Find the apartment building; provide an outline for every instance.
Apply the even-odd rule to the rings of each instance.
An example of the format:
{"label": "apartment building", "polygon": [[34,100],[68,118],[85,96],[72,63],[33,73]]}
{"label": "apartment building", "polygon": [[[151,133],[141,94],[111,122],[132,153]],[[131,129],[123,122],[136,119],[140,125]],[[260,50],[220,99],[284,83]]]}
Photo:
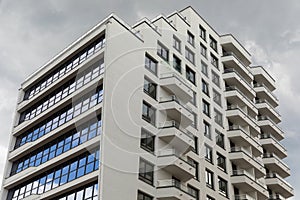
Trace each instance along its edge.
{"label": "apartment building", "polygon": [[247,51],[231,34],[219,35],[191,6],[166,16],[160,15],[153,20],[143,19],[131,27],[113,13],[27,78],[20,88],[14,125],[11,135],[2,187],[2,200],[58,199],[63,200],[90,200],[94,199],[111,200],[121,199],[128,200],[221,200],[225,199],[244,200],[286,199],[293,196],[293,188],[283,179],[290,176],[290,170],[283,160],[287,155],[286,149],[279,143],[285,135],[278,125],[282,120],[276,108],[279,101],[273,93],[275,89],[275,81],[262,66],[251,66],[251,56]]}

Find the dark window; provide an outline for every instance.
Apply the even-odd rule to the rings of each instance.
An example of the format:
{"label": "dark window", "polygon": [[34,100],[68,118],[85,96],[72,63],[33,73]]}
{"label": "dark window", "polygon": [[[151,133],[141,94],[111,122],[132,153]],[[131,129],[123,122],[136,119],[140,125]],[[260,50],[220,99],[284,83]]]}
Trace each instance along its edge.
{"label": "dark window", "polygon": [[217,57],[212,54],[211,55],[211,64],[218,69],[219,69],[219,62]]}
{"label": "dark window", "polygon": [[210,116],[210,104],[206,101],[204,100],[202,101],[203,105],[203,113],[207,115],[209,118]]}
{"label": "dark window", "polygon": [[187,66],[186,67],[186,78],[195,85],[195,72],[192,70]]}
{"label": "dark window", "polygon": [[193,177],[197,180],[199,180],[199,163],[189,157],[188,156],[188,161],[191,165],[195,167],[195,177]]}
{"label": "dark window", "polygon": [[173,47],[179,52],[181,52],[181,41],[175,36],[173,36]]}
{"label": "dark window", "polygon": [[139,170],[139,179],[142,180],[147,183],[153,185],[154,166],[154,165],[148,162],[143,159],[140,159]]}
{"label": "dark window", "polygon": [[207,82],[205,82],[202,78],[202,92],[208,96],[209,96],[209,86]]}
{"label": "dark window", "polygon": [[201,42],[200,44],[200,51],[201,55],[203,55],[206,59],[207,55],[207,49]]}
{"label": "dark window", "polygon": [[145,78],[144,81],[144,92],[154,99],[156,99],[157,84],[154,83],[147,78]]}
{"label": "dark window", "polygon": [[215,200],[215,199],[207,195],[206,198],[206,200]]}
{"label": "dark window", "polygon": [[217,75],[214,71],[210,72],[212,73],[212,82],[219,87],[220,87],[220,79],[219,75]]}
{"label": "dark window", "polygon": [[145,68],[147,69],[156,75],[157,75],[157,61],[151,57],[147,54],[146,53],[145,60]]}
{"label": "dark window", "polygon": [[207,138],[211,139],[211,127],[209,123],[205,121],[203,121],[204,127],[204,134]]}
{"label": "dark window", "polygon": [[218,177],[219,188],[219,192],[223,195],[227,197],[228,196],[227,181],[223,179],[220,177]]}
{"label": "dark window", "polygon": [[153,125],[155,125],[155,113],[156,111],[154,107],[153,107],[149,104],[144,101],[143,102],[142,117],[145,120]]}
{"label": "dark window", "polygon": [[221,168],[225,173],[226,171],[226,158],[224,156],[217,152],[217,166]]}
{"label": "dark window", "polygon": [[151,200],[154,198],[149,195],[143,192],[139,191],[138,192],[138,196],[137,200]]}
{"label": "dark window", "polygon": [[214,110],[214,115],[215,113],[214,120],[215,122],[222,127],[223,125],[223,118],[222,113],[215,109]]}
{"label": "dark window", "polygon": [[214,102],[221,106],[222,105],[221,100],[221,94],[219,93],[214,89],[213,90],[213,98]]}
{"label": "dark window", "polygon": [[211,35],[210,37],[210,47],[216,51],[214,52],[218,52],[217,47],[217,42]]}
{"label": "dark window", "polygon": [[213,163],[213,151],[211,147],[207,145],[205,145],[205,158],[208,162]]}
{"label": "dark window", "polygon": [[155,148],[155,136],[144,129],[142,129],[141,132],[141,147],[147,151],[152,152],[154,152]]}
{"label": "dark window", "polygon": [[192,150],[194,153],[198,154],[198,137],[194,136],[194,146]]}
{"label": "dark window", "polygon": [[191,63],[195,64],[195,56],[194,52],[193,52],[188,48],[186,48],[185,51],[185,55],[186,59],[190,61]]}
{"label": "dark window", "polygon": [[168,62],[169,60],[169,50],[162,44],[158,42],[158,44],[157,55],[158,55],[163,59]]}
{"label": "dark window", "polygon": [[201,25],[199,26],[200,30],[200,36],[205,42],[206,40],[206,29],[204,29]]}
{"label": "dark window", "polygon": [[173,55],[173,66],[175,70],[181,73],[181,60],[175,55]]}
{"label": "dark window", "polygon": [[224,134],[223,134],[217,130],[215,130],[216,136],[216,144],[222,148],[224,149],[225,148],[224,141]]}
{"label": "dark window", "polygon": [[194,35],[188,31],[187,34],[187,42],[191,44],[193,46],[194,46],[194,42],[195,44],[194,39]]}
{"label": "dark window", "polygon": [[188,193],[196,199],[199,199],[199,190],[190,185],[187,186],[188,192]]}
{"label": "dark window", "polygon": [[208,68],[207,64],[202,61],[201,62],[201,71],[207,78],[208,76]]}
{"label": "dark window", "polygon": [[214,189],[214,173],[211,171],[207,169],[206,168],[205,174],[206,186],[212,189]]}

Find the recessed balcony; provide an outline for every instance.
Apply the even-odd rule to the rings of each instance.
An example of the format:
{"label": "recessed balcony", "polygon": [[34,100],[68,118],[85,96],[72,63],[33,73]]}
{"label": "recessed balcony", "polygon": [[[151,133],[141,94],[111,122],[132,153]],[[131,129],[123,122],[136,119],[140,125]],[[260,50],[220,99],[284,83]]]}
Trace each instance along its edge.
{"label": "recessed balcony", "polygon": [[156,198],[159,200],[198,200],[195,198],[197,198],[195,194],[194,194],[185,186],[181,184],[178,181],[171,179],[167,180],[159,180],[157,183],[157,185],[156,190],[157,188]]}
{"label": "recessed balcony", "polygon": [[273,94],[273,92],[268,89],[264,84],[256,83],[258,84],[254,84],[254,90],[256,93],[257,98],[262,99],[264,99],[268,101],[273,107],[277,107],[279,105],[277,97]]}
{"label": "recessed balcony", "polygon": [[157,167],[162,169],[172,174],[183,181],[187,181],[195,176],[195,170],[196,170],[194,165],[186,160],[173,149],[165,149],[167,150],[162,150],[158,152],[158,154]]}
{"label": "recessed balcony", "polygon": [[223,78],[227,85],[231,86],[235,86],[246,96],[251,99],[253,99],[255,96],[256,95],[254,90],[253,90],[251,85],[249,81],[248,83],[238,72],[233,69],[225,69],[223,74]]}
{"label": "recessed balcony", "polygon": [[261,129],[263,133],[269,133],[275,138],[279,141],[283,139],[284,137],[283,132],[278,126],[278,125],[273,122],[269,117],[265,116],[259,116],[257,122],[257,123]]}
{"label": "recessed balcony", "polygon": [[266,153],[264,154],[263,155],[263,159],[262,159],[264,164],[269,170],[278,174],[282,177],[285,178],[289,176],[290,176],[290,168],[279,158],[274,154],[270,153]]}
{"label": "recessed balcony", "polygon": [[227,135],[229,139],[237,145],[242,147],[246,147],[251,146],[252,152],[252,154],[256,157],[260,156],[263,152],[263,150],[260,143],[257,137],[250,136],[250,134],[245,131],[242,127],[237,125],[232,125],[234,126],[229,126],[229,130],[227,131]]}
{"label": "recessed balcony", "polygon": [[267,174],[267,175],[265,179],[267,187],[269,188],[275,192],[281,194],[284,198],[288,198],[293,196],[294,194],[294,190],[290,184],[288,183],[282,178],[277,174],[275,173],[271,173]]}
{"label": "recessed balcony", "polygon": [[172,93],[176,95],[179,99],[185,103],[189,102],[193,97],[193,90],[190,88],[192,88],[190,84],[177,74],[174,72],[170,72],[162,74],[161,73],[160,80],[160,86],[168,90]]}
{"label": "recessed balcony", "polygon": [[275,122],[276,124],[281,122],[281,116],[269,102],[266,101],[268,100],[257,100],[256,102],[256,106],[258,109],[260,114],[264,116],[267,116]]}
{"label": "recessed balcony", "polygon": [[277,139],[271,136],[273,135],[269,134],[262,134],[261,137],[260,142],[263,147],[263,148],[267,150],[267,152],[275,153],[280,159],[287,157],[287,151],[283,146],[283,145],[279,143],[279,141],[275,140]]}
{"label": "recessed balcony", "polygon": [[264,167],[258,159],[250,155],[247,151],[240,147],[232,147],[231,150],[229,154],[229,158],[231,162],[244,169],[254,168],[256,177],[259,178],[265,176],[266,172]]}
{"label": "recessed balcony", "polygon": [[194,115],[190,109],[188,107],[184,106],[182,102],[180,102],[176,96],[172,95],[173,96],[165,97],[161,97],[160,100],[160,108],[159,108],[161,112],[165,112],[168,117],[173,119],[180,123],[181,126],[186,127],[192,125],[192,124],[194,120]]}
{"label": "recessed balcony", "polygon": [[250,192],[256,191],[257,193],[258,199],[267,199],[269,195],[268,192],[267,187],[262,183],[257,180],[254,180],[254,178],[244,170],[234,170],[232,175],[231,177],[231,181],[232,185],[238,188],[247,193],[252,193]]}
{"label": "recessed balcony", "polygon": [[159,133],[157,135],[158,137],[169,145],[173,146],[178,152],[182,152],[185,153],[189,151],[194,148],[195,144],[194,139],[194,135],[188,131],[180,128],[180,124],[177,122],[173,120],[174,121],[167,121],[162,124],[161,124]]}

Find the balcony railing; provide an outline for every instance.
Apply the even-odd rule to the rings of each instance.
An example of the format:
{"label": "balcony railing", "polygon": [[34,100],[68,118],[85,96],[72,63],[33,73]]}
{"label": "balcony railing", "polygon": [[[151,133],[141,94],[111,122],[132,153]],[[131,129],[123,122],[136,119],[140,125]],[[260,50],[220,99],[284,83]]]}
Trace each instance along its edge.
{"label": "balcony railing", "polygon": [[189,161],[184,159],[181,154],[174,149],[164,149],[166,150],[162,150],[158,151],[157,155],[159,156],[157,157],[163,157],[174,156],[182,161],[183,161],[189,165],[194,168],[196,167],[194,163],[190,162]]}
{"label": "balcony railing", "polygon": [[284,146],[274,137],[273,138],[272,134],[268,133],[270,134],[265,133],[260,135],[262,136],[259,138],[264,139],[273,139],[271,140],[275,141],[275,143],[279,145],[282,149],[286,150]]}
{"label": "balcony railing", "polygon": [[239,76],[240,79],[244,81],[243,82],[249,86],[251,91],[252,89],[253,91],[252,85],[248,82],[246,81],[244,77],[239,74],[235,69],[231,68],[227,69],[224,69],[224,74],[229,73],[234,73]]}
{"label": "balcony railing", "polygon": [[183,84],[190,89],[192,88],[191,84],[184,79],[182,79],[184,78],[180,76],[174,72],[166,72],[168,73],[163,73],[160,75],[160,79],[165,79],[174,77],[175,78]]}
{"label": "balcony railing", "polygon": [[236,57],[236,54],[232,52],[223,52],[223,53],[222,57],[231,56],[235,57],[238,61],[244,68],[248,73],[251,73],[248,68],[238,57],[237,55]]}
{"label": "balcony railing", "polygon": [[244,130],[242,126],[236,125],[231,125],[233,126],[229,126],[229,131],[239,130],[241,131],[247,136],[251,139],[259,146],[260,146],[259,140],[255,137],[252,136]]}
{"label": "balcony railing", "polygon": [[225,91],[235,91],[235,90],[239,92],[254,108],[255,106],[255,105],[252,100],[251,100],[245,95],[235,86],[227,86],[225,89]]}
{"label": "balcony railing", "polygon": [[240,195],[235,195],[234,198],[236,200],[256,200],[254,198],[246,194],[238,194]]}
{"label": "balcony railing", "polygon": [[227,110],[238,110],[242,112],[247,118],[251,120],[252,124],[253,122],[255,126],[258,126],[258,124],[257,124],[255,119],[253,118],[247,113],[238,106],[236,105],[228,105],[227,108]]}
{"label": "balcony railing", "polygon": [[269,120],[270,122],[282,132],[283,132],[282,129],[278,126],[279,125],[275,123],[270,117],[266,116],[258,116],[257,120],[258,118],[258,122],[259,121]]}
{"label": "balcony railing", "polygon": [[255,85],[254,83],[254,88],[259,87],[264,87],[272,96],[277,102],[278,100],[278,99],[276,95],[266,86],[265,85],[265,84],[260,83],[256,83]]}
{"label": "balcony railing", "polygon": [[266,175],[266,179],[269,178],[277,178],[281,181],[287,186],[290,188],[292,188],[292,187],[289,183],[276,173],[267,173]]}
{"label": "balcony railing", "polygon": [[175,128],[187,136],[192,139],[194,139],[194,135],[190,132],[186,130],[182,130],[180,127],[180,123],[174,120],[170,120],[172,121],[166,121],[162,123],[160,123],[159,129],[171,128]]}
{"label": "balcony railing", "polygon": [[160,103],[175,102],[179,105],[181,106],[190,113],[193,114],[191,108],[188,107],[182,104],[180,101],[175,95],[172,95],[168,97],[161,97],[160,99]]}
{"label": "balcony railing", "polygon": [[254,178],[253,175],[250,174],[250,173],[243,169],[238,169],[240,170],[233,170],[232,176],[243,176],[243,175],[248,177],[250,179],[255,182],[261,187],[265,190],[267,188],[264,186],[265,184],[259,180]]}
{"label": "balcony railing", "polygon": [[279,116],[281,116],[278,110],[271,105],[267,100],[259,99],[257,100],[255,100],[255,102],[256,104],[265,103],[270,106],[275,113]]}
{"label": "balcony railing", "polygon": [[158,188],[167,188],[174,187],[187,194],[195,198],[197,198],[197,194],[193,193],[192,191],[188,189],[188,187],[182,184],[178,181],[174,179],[168,179],[166,180],[158,180],[157,187]]}
{"label": "balcony railing", "polygon": [[247,150],[241,147],[231,147],[231,152],[242,152],[250,158],[254,160],[255,162],[261,166],[263,166],[260,160],[259,160],[255,157],[250,154]]}
{"label": "balcony railing", "polygon": [[274,158],[279,162],[285,167],[288,169],[289,169],[289,166],[283,162],[282,161],[278,156],[273,153],[264,153],[263,156],[263,158]]}

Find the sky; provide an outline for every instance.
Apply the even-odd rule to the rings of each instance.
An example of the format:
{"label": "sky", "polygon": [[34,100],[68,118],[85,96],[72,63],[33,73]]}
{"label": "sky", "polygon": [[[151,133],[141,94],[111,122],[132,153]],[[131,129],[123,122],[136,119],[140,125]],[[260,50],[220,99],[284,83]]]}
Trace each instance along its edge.
{"label": "sky", "polygon": [[41,66],[107,16],[113,12],[131,25],[143,17],[152,18],[159,14],[169,14],[176,10],[180,10],[190,5],[220,34],[232,33],[246,48],[253,55],[252,65],[261,65],[268,69],[276,81],[277,88],[276,93],[280,102],[279,112],[281,113],[283,122],[279,125],[285,132],[286,137],[283,143],[288,149],[288,158],[284,160],[291,167],[292,175],[288,180],[294,187],[296,195],[300,195],[300,172],[297,168],[300,160],[298,156],[300,149],[299,123],[300,119],[300,107],[298,103],[300,99],[300,69],[298,65],[300,61],[300,6],[299,0],[253,0],[249,1],[243,0],[203,0],[191,1],[183,0],[177,1],[163,0],[112,0],[108,1],[98,0],[44,0],[40,1],[34,0],[21,1],[17,0],[0,0],[0,123],[0,176],[2,178],[10,132],[12,128],[13,114],[16,105],[18,89],[24,80]]}

